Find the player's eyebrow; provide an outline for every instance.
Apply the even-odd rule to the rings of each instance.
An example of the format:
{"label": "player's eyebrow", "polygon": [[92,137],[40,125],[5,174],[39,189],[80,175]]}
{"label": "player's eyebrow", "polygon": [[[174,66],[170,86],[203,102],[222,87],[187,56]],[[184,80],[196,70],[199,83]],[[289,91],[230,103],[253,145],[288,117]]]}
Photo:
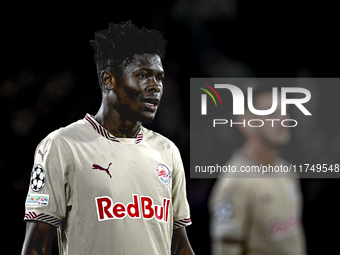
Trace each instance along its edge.
{"label": "player's eyebrow", "polygon": [[158,74],[164,74],[164,70],[163,69],[159,69],[145,68],[141,68],[137,70],[133,73],[137,73],[141,71],[146,71],[148,73],[154,73],[154,72]]}

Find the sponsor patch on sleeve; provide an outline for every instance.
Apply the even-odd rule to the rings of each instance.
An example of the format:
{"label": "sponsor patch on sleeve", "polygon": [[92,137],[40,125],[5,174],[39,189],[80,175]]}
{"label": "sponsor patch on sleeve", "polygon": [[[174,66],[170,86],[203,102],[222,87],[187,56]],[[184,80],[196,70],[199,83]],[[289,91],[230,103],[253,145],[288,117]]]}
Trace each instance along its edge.
{"label": "sponsor patch on sleeve", "polygon": [[47,206],[49,201],[49,195],[45,194],[41,194],[37,195],[28,194],[26,200],[26,205],[30,205]]}

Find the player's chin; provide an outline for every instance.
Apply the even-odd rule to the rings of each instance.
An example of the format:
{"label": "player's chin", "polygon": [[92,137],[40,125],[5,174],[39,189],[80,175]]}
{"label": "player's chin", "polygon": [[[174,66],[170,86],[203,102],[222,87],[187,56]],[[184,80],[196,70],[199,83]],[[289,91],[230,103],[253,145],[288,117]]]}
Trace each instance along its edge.
{"label": "player's chin", "polygon": [[287,145],[290,141],[290,136],[276,136],[278,137],[274,137],[276,138],[271,140],[271,144],[276,147],[279,147]]}
{"label": "player's chin", "polygon": [[152,122],[154,119],[157,111],[144,111],[139,115],[139,119],[141,122],[146,124]]}

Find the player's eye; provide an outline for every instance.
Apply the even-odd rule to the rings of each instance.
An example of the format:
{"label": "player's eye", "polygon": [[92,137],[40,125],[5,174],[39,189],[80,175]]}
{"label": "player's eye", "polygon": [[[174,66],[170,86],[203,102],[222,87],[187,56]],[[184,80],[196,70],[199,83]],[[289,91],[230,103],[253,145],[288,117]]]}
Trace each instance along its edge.
{"label": "player's eye", "polygon": [[140,73],[136,76],[142,79],[146,79],[148,76],[146,75],[148,74],[143,72],[141,73]]}
{"label": "player's eye", "polygon": [[162,82],[164,79],[164,74],[159,74],[161,75],[157,75],[156,78],[157,81]]}

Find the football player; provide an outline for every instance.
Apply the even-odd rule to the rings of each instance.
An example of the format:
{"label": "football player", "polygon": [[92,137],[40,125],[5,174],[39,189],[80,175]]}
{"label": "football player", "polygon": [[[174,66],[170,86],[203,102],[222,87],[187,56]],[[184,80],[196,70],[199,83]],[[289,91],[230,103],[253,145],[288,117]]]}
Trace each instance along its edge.
{"label": "football player", "polygon": [[[289,163],[280,156],[279,147],[288,143],[290,139],[290,129],[279,125],[272,126],[270,122],[261,127],[254,127],[238,125],[239,130],[245,138],[245,142],[241,149],[236,150],[226,165],[236,166],[237,172],[222,174],[213,187],[209,202],[211,216],[212,255],[238,255],[242,254],[251,255],[259,254],[276,255],[306,255],[304,231],[301,224],[302,208],[302,196],[299,181],[294,173],[286,173],[268,172],[264,174],[260,172],[252,172],[242,173],[242,168],[256,166],[269,166],[274,167],[281,166],[289,166]],[[254,104],[258,110],[270,109],[272,102],[272,92],[266,87],[256,89],[254,95]],[[257,116],[256,118],[264,120],[268,118],[282,121],[281,110],[279,101],[277,110],[269,116]],[[243,117],[246,121],[254,117],[248,110]]]}
{"label": "football player", "polygon": [[60,254],[148,254],[194,254],[187,237],[185,227],[191,224],[189,208],[186,196],[185,175],[179,151],[171,141],[159,134],[143,127],[142,123],[153,119],[158,109],[163,91],[164,72],[161,59],[164,55],[165,40],[159,32],[145,28],[140,29],[130,22],[123,22],[119,24],[110,24],[108,29],[97,32],[91,45],[94,49],[94,55],[102,97],[101,105],[96,115],[86,114],[85,118],[49,134],[38,146],[36,150],[28,194],[25,205],[25,218],[27,229],[22,254],[50,254],[52,241],[57,228]]}

